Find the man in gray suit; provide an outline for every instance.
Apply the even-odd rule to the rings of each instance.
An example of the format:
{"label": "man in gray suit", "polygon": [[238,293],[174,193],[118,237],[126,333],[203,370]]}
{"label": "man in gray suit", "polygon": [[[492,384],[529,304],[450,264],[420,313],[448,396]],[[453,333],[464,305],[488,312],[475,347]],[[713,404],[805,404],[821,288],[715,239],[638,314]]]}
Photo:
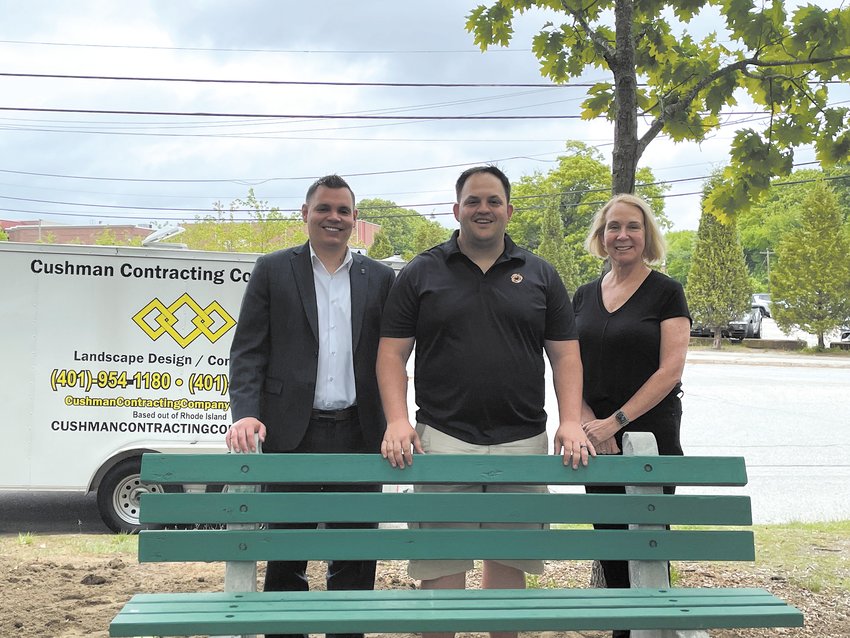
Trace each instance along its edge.
{"label": "man in gray suit", "polygon": [[[241,452],[255,451],[254,434],[258,434],[266,452],[331,453],[378,453],[385,426],[377,385],[375,369],[382,308],[395,278],[391,268],[351,251],[347,245],[357,217],[354,194],[342,177],[332,175],[319,178],[308,190],[302,212],[309,238],[307,244],[261,256],[257,261],[243,299],[230,354],[230,394],[233,424],[225,439],[230,450]],[[370,589],[374,587],[375,561],[333,561],[328,563],[327,588],[335,590]],[[306,561],[269,561],[265,581],[265,591],[307,591]],[[349,486],[286,486],[291,491],[379,491],[379,485],[353,485]],[[346,527],[370,527],[374,525],[340,524]]]}

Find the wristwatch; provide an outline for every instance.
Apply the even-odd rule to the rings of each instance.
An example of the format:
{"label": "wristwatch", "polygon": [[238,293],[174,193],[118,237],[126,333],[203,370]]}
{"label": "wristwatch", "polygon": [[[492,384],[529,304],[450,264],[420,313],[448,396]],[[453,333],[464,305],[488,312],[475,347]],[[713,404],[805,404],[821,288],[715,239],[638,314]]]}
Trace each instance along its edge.
{"label": "wristwatch", "polygon": [[622,410],[618,410],[615,414],[614,417],[618,424],[621,429],[627,426],[631,422]]}

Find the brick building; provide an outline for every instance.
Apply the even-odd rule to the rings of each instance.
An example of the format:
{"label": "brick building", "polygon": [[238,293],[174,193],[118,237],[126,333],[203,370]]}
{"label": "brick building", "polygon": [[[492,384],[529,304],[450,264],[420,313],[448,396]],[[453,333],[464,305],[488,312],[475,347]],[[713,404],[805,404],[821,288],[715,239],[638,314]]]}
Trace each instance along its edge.
{"label": "brick building", "polygon": [[[0,220],[0,227],[7,233],[10,242],[73,244],[93,245],[106,236],[117,243],[124,244],[131,240],[136,239],[140,241],[152,233],[155,229],[132,225],[68,225],[52,224],[39,221],[26,221]],[[374,241],[374,237],[380,229],[380,225],[367,221],[357,220],[352,235],[352,242],[369,248]],[[192,224],[182,224],[186,228]]]}

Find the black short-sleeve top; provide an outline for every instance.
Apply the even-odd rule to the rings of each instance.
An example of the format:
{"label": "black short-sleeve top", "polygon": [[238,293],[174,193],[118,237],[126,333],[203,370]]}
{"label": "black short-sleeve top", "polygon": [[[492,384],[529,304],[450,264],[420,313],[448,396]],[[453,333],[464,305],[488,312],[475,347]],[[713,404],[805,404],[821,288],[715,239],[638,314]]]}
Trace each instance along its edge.
{"label": "black short-sleeve top", "polygon": [[[661,321],[676,317],[690,317],[683,288],[678,282],[657,271],[652,271],[629,300],[614,312],[608,312],[602,301],[601,278],[580,287],[574,295],[573,302],[580,343],[584,377],[583,396],[598,418],[606,418],[628,401],[659,367],[661,335]],[[678,396],[680,389],[678,385],[656,408]]]}
{"label": "black short-sleeve top", "polygon": [[448,241],[417,256],[401,271],[384,308],[381,337],[415,338],[414,380],[418,420],[465,442],[488,445],[527,439],[546,430],[543,347],[545,340],[572,340],[577,338],[572,307],[566,289],[552,265],[516,245],[506,235],[504,252],[486,274],[459,250],[456,231]]}

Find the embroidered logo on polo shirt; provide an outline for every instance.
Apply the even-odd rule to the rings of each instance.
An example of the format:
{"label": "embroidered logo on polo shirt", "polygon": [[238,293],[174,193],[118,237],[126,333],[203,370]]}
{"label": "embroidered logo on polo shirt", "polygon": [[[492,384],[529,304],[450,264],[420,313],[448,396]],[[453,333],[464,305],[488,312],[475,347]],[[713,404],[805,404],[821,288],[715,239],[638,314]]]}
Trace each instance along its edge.
{"label": "embroidered logo on polo shirt", "polygon": [[511,275],[511,282],[517,284],[523,281],[523,276],[519,273],[515,273]]}

